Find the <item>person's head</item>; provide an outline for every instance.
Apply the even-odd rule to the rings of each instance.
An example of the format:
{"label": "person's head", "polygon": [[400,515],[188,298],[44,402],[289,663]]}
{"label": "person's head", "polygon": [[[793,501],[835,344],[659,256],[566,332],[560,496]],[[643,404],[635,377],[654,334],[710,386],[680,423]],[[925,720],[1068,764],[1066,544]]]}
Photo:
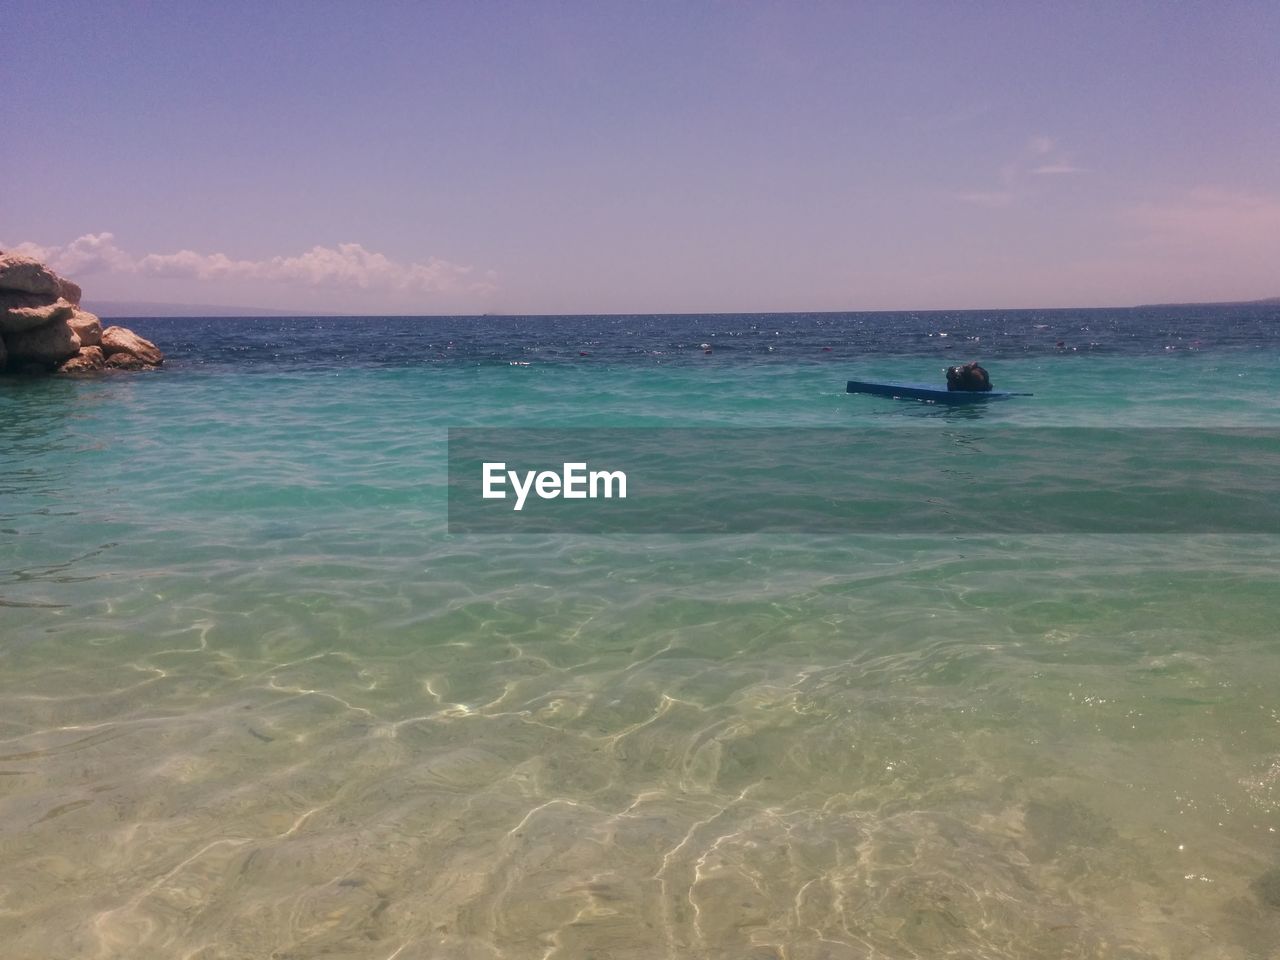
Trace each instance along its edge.
{"label": "person's head", "polygon": [[946,371],[948,389],[961,391],[990,390],[990,380],[986,371],[975,360],[963,365],[948,367]]}
{"label": "person's head", "polygon": [[972,361],[965,367],[966,373],[972,382],[984,384],[989,384],[989,376],[986,370],[979,365],[977,361]]}

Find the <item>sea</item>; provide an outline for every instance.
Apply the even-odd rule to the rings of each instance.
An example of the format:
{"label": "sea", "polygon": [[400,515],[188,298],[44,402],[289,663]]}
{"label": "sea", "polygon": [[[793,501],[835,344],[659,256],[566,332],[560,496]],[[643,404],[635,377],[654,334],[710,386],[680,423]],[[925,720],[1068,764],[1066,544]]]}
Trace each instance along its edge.
{"label": "sea", "polygon": [[[206,318],[120,320],[167,352],[160,371],[87,378],[0,379],[0,954],[7,958],[462,960],[894,960],[898,958],[1256,960],[1280,956],[1280,535],[1238,530],[1152,533],[986,530],[980,517],[962,530],[594,533],[460,532],[449,528],[447,448],[451,428],[749,429],[995,431],[1013,429],[1280,429],[1280,305],[969,312],[556,317]],[[846,394],[846,379],[942,382],[944,366],[977,359],[999,388],[1035,395],[962,408]]]}

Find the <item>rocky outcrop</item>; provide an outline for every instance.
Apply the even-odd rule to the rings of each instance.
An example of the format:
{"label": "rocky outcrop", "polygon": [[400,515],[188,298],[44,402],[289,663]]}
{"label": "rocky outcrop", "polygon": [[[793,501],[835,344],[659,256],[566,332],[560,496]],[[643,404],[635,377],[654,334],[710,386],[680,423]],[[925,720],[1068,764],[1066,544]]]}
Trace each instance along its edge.
{"label": "rocky outcrop", "polygon": [[69,324],[80,340],[82,348],[87,347],[97,347],[101,345],[103,330],[99,318],[93,314],[75,307],[73,315],[69,319]]}
{"label": "rocky outcrop", "polygon": [[10,305],[0,313],[0,335],[21,333],[49,323],[70,318],[76,308],[68,302],[60,298],[51,300],[45,297],[27,294],[4,297],[4,303]]}
{"label": "rocky outcrop", "polygon": [[77,354],[81,346],[81,341],[65,318],[14,334],[6,334],[4,338],[9,355],[9,364],[37,364],[53,366]]}
{"label": "rocky outcrop", "polygon": [[79,308],[82,292],[78,284],[59,276],[40,262],[29,257],[0,252],[0,371],[35,373],[45,372],[84,373],[108,369],[149,369],[163,364],[164,354],[151,342],[122,327],[113,326],[104,331],[98,316]]}
{"label": "rocky outcrop", "polygon": [[76,356],[67,360],[59,366],[57,372],[64,374],[97,372],[105,368],[105,359],[101,348],[97,346],[81,347]]}
{"label": "rocky outcrop", "polygon": [[81,301],[82,293],[81,287],[72,281],[59,277],[58,280],[58,292],[60,297],[78,307]]}
{"label": "rocky outcrop", "polygon": [[135,370],[147,369],[149,365],[139,357],[130,353],[121,352],[107,356],[104,365],[106,369]]}
{"label": "rocky outcrop", "polygon": [[163,355],[153,343],[122,327],[112,325],[101,332],[101,344],[104,352],[108,358],[120,354],[130,354],[148,365],[160,365],[163,361]]}
{"label": "rocky outcrop", "polygon": [[47,294],[57,297],[59,293],[58,277],[54,272],[35,259],[15,254],[0,255],[0,289],[24,292],[32,294]]}

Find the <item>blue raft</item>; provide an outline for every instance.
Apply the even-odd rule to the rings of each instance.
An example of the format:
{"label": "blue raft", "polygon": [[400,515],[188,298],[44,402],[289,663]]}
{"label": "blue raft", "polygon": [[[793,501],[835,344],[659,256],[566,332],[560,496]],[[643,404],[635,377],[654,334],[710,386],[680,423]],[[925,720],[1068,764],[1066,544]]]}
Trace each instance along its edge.
{"label": "blue raft", "polygon": [[864,394],[909,400],[916,400],[947,404],[961,404],[1028,396],[1034,394],[994,390],[988,391],[954,391],[923,384],[882,383],[853,380],[848,380],[847,385],[847,392]]}

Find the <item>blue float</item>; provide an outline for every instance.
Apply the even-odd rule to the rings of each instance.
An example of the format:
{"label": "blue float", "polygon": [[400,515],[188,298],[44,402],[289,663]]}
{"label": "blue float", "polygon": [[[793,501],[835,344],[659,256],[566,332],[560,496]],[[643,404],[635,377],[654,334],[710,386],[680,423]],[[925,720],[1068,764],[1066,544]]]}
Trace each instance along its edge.
{"label": "blue float", "polygon": [[1034,394],[998,390],[984,391],[955,391],[923,384],[884,383],[853,380],[848,380],[847,385],[847,392],[873,395],[906,400],[913,400],[949,404],[962,404],[1029,396]]}

